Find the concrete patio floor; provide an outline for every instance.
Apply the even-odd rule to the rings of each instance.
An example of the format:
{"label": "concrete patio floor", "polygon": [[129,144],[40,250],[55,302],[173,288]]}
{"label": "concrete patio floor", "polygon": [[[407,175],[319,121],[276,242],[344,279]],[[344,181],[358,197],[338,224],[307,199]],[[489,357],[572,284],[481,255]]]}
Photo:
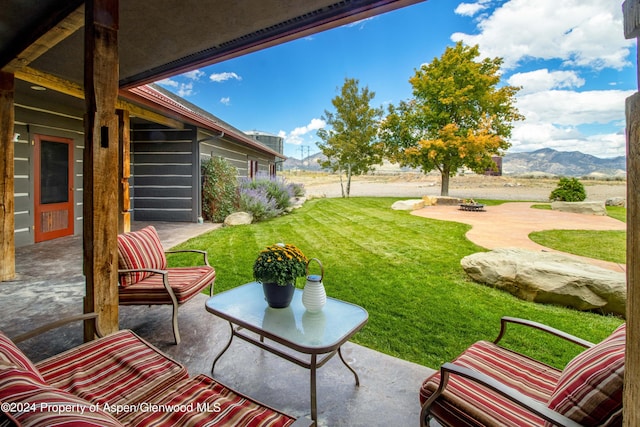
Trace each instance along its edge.
{"label": "concrete patio floor", "polygon": [[[360,386],[356,388],[353,376],[336,356],[318,371],[318,404],[319,426],[410,426],[418,424],[420,408],[418,398],[420,383],[434,371],[427,367],[407,362],[350,342],[343,347],[343,355],[360,377]],[[85,287],[82,272],[82,237],[70,236],[16,249],[16,280],[0,283],[0,329],[10,337],[64,317],[81,313]],[[179,309],[179,321],[182,343],[174,346],[171,325],[171,308],[167,306],[120,306],[120,329],[130,329],[187,367],[191,375],[203,373],[210,375],[211,363],[228,341],[230,330],[226,322],[208,313],[203,306],[208,296],[201,294]],[[227,385],[260,401],[297,417],[309,416],[309,371],[261,350],[241,340],[234,340],[230,348],[217,363],[214,378]],[[37,361],[81,343],[81,325],[72,325],[22,343],[21,347],[32,360]],[[154,223],[166,248],[171,247],[194,236],[216,228],[213,224]],[[135,223],[133,229],[139,228],[147,224]],[[210,261],[215,268],[215,260]]]}

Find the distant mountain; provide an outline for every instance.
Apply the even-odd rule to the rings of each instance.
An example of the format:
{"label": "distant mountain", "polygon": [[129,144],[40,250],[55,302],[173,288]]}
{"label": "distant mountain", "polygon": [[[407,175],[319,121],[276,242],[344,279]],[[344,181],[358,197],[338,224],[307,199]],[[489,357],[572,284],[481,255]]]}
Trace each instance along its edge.
{"label": "distant mountain", "polygon": [[320,152],[302,159],[298,159],[291,157],[287,158],[283,165],[284,170],[300,169],[305,170],[317,171],[322,170],[318,162],[326,159],[326,157]]}
{"label": "distant mountain", "polygon": [[[507,153],[503,159],[503,174],[510,175],[534,174],[538,173],[561,176],[574,176],[579,177],[594,174],[601,174],[611,176],[626,174],[626,156],[604,159],[576,151],[566,152],[545,148],[533,152],[519,153]],[[322,169],[317,160],[325,160],[321,152],[303,159],[288,158],[283,165],[285,170],[297,169],[318,171]],[[381,168],[388,172],[391,170],[388,164]],[[397,167],[398,172],[407,169]]]}
{"label": "distant mountain", "polygon": [[503,159],[503,174],[523,174],[540,172],[550,174],[564,176],[585,176],[591,174],[620,175],[626,173],[626,157],[624,156],[603,159],[576,151],[566,152],[545,148],[533,152],[523,153],[507,153]]}

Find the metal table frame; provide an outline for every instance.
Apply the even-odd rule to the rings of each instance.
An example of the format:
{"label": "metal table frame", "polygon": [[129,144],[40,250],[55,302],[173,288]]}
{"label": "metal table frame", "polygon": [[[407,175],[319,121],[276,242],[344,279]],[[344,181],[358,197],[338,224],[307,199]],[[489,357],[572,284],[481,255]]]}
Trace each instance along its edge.
{"label": "metal table frame", "polygon": [[[256,319],[244,319],[242,310],[243,304],[247,303],[246,292],[251,291],[252,304],[256,304],[258,299],[263,303],[265,310],[283,310],[281,309],[269,309],[263,295],[261,285],[255,281],[211,297],[206,303],[207,311],[229,322],[231,332],[229,340],[226,345],[213,361],[211,372],[213,376],[216,363],[228,349],[235,336],[262,349],[302,367],[310,370],[310,391],[311,417],[313,421],[317,423],[317,388],[316,371],[332,358],[337,353],[341,361],[354,374],[356,386],[360,384],[359,378],[355,370],[347,363],[342,354],[340,347],[365,325],[368,320],[368,313],[362,307],[332,298],[327,298],[327,304],[340,308],[347,308],[351,310],[361,310],[361,318],[347,326],[346,330],[330,342],[313,345],[302,343],[269,331],[257,324]],[[223,294],[227,299],[242,292],[245,298],[239,298],[234,310],[227,310],[216,307],[216,300]],[[309,360],[287,353],[266,342],[265,338],[297,352],[309,355]],[[301,302],[301,290],[296,288],[292,304],[293,309],[298,314],[304,312]],[[258,335],[259,339],[244,332],[245,329]],[[295,329],[295,323],[291,325]]]}

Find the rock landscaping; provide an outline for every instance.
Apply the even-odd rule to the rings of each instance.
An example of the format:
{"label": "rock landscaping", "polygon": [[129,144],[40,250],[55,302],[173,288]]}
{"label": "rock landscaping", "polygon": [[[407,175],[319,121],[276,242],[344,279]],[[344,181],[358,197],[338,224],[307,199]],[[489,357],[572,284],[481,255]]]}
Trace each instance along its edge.
{"label": "rock landscaping", "polygon": [[461,263],[464,270],[474,281],[504,290],[524,300],[528,301],[566,306],[585,311],[594,310],[624,316],[626,304],[626,274],[604,269],[581,261],[573,257],[557,253],[532,251],[520,249],[497,249],[492,251],[476,253],[462,258]]}

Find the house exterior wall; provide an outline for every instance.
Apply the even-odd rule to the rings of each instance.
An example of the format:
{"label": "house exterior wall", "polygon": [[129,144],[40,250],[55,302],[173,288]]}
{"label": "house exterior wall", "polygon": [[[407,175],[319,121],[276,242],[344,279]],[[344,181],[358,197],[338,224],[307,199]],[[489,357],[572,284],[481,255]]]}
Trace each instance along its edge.
{"label": "house exterior wall", "polygon": [[200,180],[198,157],[198,147],[195,128],[172,129],[157,125],[133,125],[131,132],[131,175],[130,182],[131,206],[133,210],[133,219],[137,221],[161,221],[196,222],[199,216]]}
{"label": "house exterior wall", "polygon": [[249,161],[256,161],[258,166],[258,173],[263,174],[269,174],[271,170],[270,167],[276,164],[276,157],[254,149],[250,147],[233,142],[224,137],[218,138],[203,131],[199,131],[198,136],[200,151],[200,164],[208,160],[212,157],[221,157],[226,159],[233,166],[237,169],[239,178],[245,178],[250,176],[249,165]]}
{"label": "house exterior wall", "polygon": [[15,106],[15,116],[14,133],[20,134],[14,146],[14,168],[15,246],[19,247],[35,243],[34,188],[35,184],[34,155],[34,138],[35,134],[73,139],[73,195],[74,209],[73,234],[82,234],[83,169],[84,134],[82,118],[69,114],[61,116],[59,112],[49,112],[41,109],[35,110],[26,105],[19,104]]}

